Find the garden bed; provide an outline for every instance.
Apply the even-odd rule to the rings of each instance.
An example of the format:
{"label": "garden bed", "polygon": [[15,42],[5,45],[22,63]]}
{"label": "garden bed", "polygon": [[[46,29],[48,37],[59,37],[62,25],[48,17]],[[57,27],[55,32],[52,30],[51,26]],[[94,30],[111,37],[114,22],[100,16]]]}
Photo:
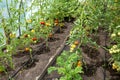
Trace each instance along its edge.
{"label": "garden bed", "polygon": [[[109,35],[108,37],[108,32],[105,31],[105,29],[98,28],[97,34],[95,36],[94,33],[90,34],[89,37],[93,39],[91,40],[93,40],[99,45],[101,45],[98,48],[94,46],[90,45],[92,44],[83,45],[79,48],[83,48],[82,49],[83,54],[82,52],[83,64],[83,69],[84,73],[82,74],[83,80],[108,80],[106,79],[111,80],[118,80],[120,79],[120,75],[117,71],[113,70],[111,65],[109,65],[109,60],[111,57],[111,55],[106,51],[104,47],[107,47],[111,45]],[[47,74],[45,75],[43,80],[51,80],[56,79],[60,80],[58,79],[62,76],[56,72],[58,71],[55,71],[50,74]],[[68,47],[64,50],[69,50],[69,45]],[[52,66],[57,66],[55,62]]]}
{"label": "garden bed", "polygon": [[[28,63],[27,67],[26,65],[18,72],[16,76],[14,76],[14,79],[17,80],[27,80],[25,79],[30,80],[34,80],[39,76],[46,65],[49,61],[50,58],[52,58],[50,57],[54,55],[56,51],[60,46],[63,42],[67,35],[69,35],[69,32],[71,28],[71,23],[65,23],[65,26],[68,28],[62,29],[63,33],[56,32],[54,35],[54,39],[49,41],[48,42],[49,50],[47,49],[46,51],[44,44],[41,45],[43,46],[39,49],[37,50],[39,50],[35,56],[33,58],[34,62],[30,65],[29,61]],[[19,55],[15,56],[14,55],[13,61],[15,65],[15,69],[8,72],[9,76],[5,76],[4,74],[1,75],[1,79],[0,80],[7,80],[8,78],[9,77],[13,75],[22,65],[23,64],[29,59],[29,57],[28,53],[22,53],[18,56]],[[39,45],[41,44],[38,44],[35,46]],[[42,50],[40,50],[41,49],[42,47]]]}

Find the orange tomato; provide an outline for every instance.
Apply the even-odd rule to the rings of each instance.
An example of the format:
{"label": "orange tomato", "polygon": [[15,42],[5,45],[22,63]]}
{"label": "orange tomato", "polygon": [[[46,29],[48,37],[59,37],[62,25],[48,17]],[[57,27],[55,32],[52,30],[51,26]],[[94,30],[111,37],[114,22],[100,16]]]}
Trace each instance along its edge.
{"label": "orange tomato", "polygon": [[35,37],[31,39],[33,40],[31,41],[36,41],[38,39]]}
{"label": "orange tomato", "polygon": [[25,51],[30,51],[30,48],[25,48]]}
{"label": "orange tomato", "polygon": [[79,41],[77,40],[73,43],[76,45],[80,44],[79,43]]}
{"label": "orange tomato", "polygon": [[77,63],[77,67],[80,67],[82,64],[83,63],[79,60]]}

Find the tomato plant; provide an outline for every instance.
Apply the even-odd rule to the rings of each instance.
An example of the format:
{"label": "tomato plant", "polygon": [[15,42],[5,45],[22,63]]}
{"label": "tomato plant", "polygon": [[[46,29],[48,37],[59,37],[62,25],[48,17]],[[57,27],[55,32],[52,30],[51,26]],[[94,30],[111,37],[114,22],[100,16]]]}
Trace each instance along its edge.
{"label": "tomato plant", "polygon": [[120,61],[119,63],[120,59],[119,55],[120,51],[120,44],[119,46],[120,40],[119,38],[120,34],[119,36],[120,28],[119,26],[116,26],[116,28],[114,28],[114,30],[112,34],[111,35],[112,42],[113,41],[117,44],[113,44],[109,50],[109,52],[112,56],[112,58],[110,59],[113,63],[112,64],[112,68],[118,71],[119,73],[120,71]]}
{"label": "tomato plant", "polygon": [[6,68],[7,69],[9,67],[13,68],[14,67],[12,61],[12,56],[11,58],[12,55],[8,53],[7,49],[4,53],[1,49],[0,51],[0,72],[7,72]]}
{"label": "tomato plant", "polygon": [[62,77],[60,77],[60,80],[74,80],[72,79],[77,80],[82,80],[82,78],[80,74],[81,74],[83,73],[82,68],[82,64],[79,56],[78,56],[80,53],[80,51],[78,50],[75,52],[64,51],[57,59],[57,60],[56,64],[59,66],[57,67],[50,67],[48,71],[48,73],[50,73],[55,70],[57,70],[60,75],[61,73]]}
{"label": "tomato plant", "polygon": [[[6,35],[0,35],[1,36],[0,39],[1,43],[5,43],[4,48],[6,49],[0,52],[2,53],[0,54],[5,53],[6,58],[8,55],[7,56],[8,52],[10,55],[8,59],[8,61],[11,61],[11,65],[12,64],[12,60],[9,60],[10,59],[12,58],[12,55],[23,51],[30,52],[30,55],[32,59],[32,53],[31,44],[35,44],[39,42],[41,38],[42,39],[43,39],[48,43],[47,41],[49,37],[52,37],[54,32],[52,31],[54,22],[53,23],[54,18],[51,18],[47,12],[46,11],[46,10],[48,6],[47,4],[49,4],[48,1],[43,1],[46,2],[42,4],[40,3],[44,0],[36,0],[32,2],[31,3],[29,6],[23,3],[27,3],[27,1],[17,0],[13,0],[12,2],[8,3],[8,0],[6,0],[6,7],[8,15],[8,16],[6,19],[2,14],[2,8],[0,13],[1,21],[0,28],[2,28],[5,34]],[[27,12],[32,14],[30,16],[29,14],[29,18],[26,14],[28,13]],[[37,11],[34,12],[34,8],[37,8]],[[1,71],[3,69],[2,65],[1,67]],[[2,62],[4,61],[2,60],[0,60]],[[0,63],[3,64],[4,66],[4,63]],[[47,46],[49,45],[47,44],[46,44]],[[3,47],[0,48],[3,49]],[[43,14],[46,13],[45,15]],[[2,59],[1,57],[0,59]],[[34,16],[33,14],[34,13]],[[24,29],[26,30],[23,30]],[[6,61],[7,63],[7,60]],[[6,69],[6,66],[5,67]]]}

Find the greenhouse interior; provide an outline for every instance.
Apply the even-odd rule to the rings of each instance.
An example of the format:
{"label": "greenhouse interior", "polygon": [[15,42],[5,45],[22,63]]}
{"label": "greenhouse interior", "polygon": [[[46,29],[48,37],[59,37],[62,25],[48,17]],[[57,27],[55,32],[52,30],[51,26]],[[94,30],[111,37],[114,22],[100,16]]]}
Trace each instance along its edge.
{"label": "greenhouse interior", "polygon": [[120,80],[120,0],[0,0],[0,23],[1,21],[0,28],[0,80]]}

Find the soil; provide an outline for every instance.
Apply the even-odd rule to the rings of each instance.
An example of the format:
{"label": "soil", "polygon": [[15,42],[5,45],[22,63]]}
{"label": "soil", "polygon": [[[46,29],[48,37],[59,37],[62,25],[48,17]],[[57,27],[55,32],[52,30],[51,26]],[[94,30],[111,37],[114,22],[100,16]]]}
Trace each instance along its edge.
{"label": "soil", "polygon": [[[120,78],[120,74],[114,75],[112,74],[116,74],[116,71],[113,70],[111,66],[110,64],[109,66],[109,59],[111,58],[110,54],[102,47],[106,47],[106,48],[111,45],[110,43],[110,39],[108,35],[108,32],[106,31],[107,29],[100,27],[99,27],[96,35],[95,36],[91,36],[91,38],[95,41],[96,41],[97,44],[101,46],[97,49],[95,49],[88,46],[90,45],[88,45],[81,47],[83,50],[83,58],[85,62],[85,65],[83,65],[83,69],[84,73],[83,76],[83,80],[119,80]],[[92,35],[95,33],[91,34]]]}
{"label": "soil", "polygon": [[[16,80],[37,80],[38,76],[39,76],[46,65],[49,61],[50,58],[54,55],[56,51],[60,46],[63,42],[67,35],[69,35],[69,32],[72,27],[72,23],[65,22],[65,25],[66,27],[62,29],[62,32],[59,32],[59,31],[54,34],[53,38],[48,40],[48,47],[46,47],[46,43],[43,43],[42,47],[40,48],[39,48],[39,44],[34,45],[38,47],[38,48],[35,52],[34,50],[34,53],[31,53],[35,56],[33,58],[30,58],[30,54],[25,52],[20,53],[22,54],[19,53],[20,55],[13,56],[13,61],[15,65],[15,68],[13,70],[9,71],[8,71],[7,75],[3,74],[0,74],[0,80],[8,80],[10,76],[11,77],[14,73],[15,74],[16,71],[23,65],[27,62],[28,64],[23,67],[17,74],[18,75],[15,75],[13,79]],[[33,54],[35,53],[35,55]],[[42,50],[39,50],[40,49]]]}

